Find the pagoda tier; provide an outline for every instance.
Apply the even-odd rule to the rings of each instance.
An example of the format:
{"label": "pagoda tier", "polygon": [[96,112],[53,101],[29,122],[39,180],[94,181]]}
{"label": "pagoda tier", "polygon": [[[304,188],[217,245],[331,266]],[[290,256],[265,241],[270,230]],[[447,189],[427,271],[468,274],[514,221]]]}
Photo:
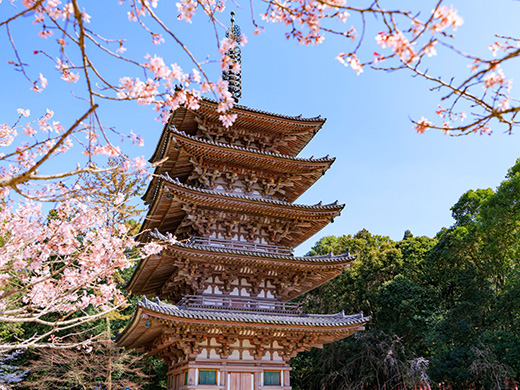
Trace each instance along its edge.
{"label": "pagoda tier", "polygon": [[[296,199],[319,179],[330,167],[335,159],[327,157],[318,159],[310,158],[306,159],[293,157],[210,141],[191,136],[170,126],[163,131],[169,135],[166,139],[162,152],[159,156],[161,160],[168,159],[154,171],[156,176],[166,173],[184,183],[209,189],[233,190],[254,196],[275,198],[292,202]],[[151,191],[147,191],[143,198],[147,203],[151,202]],[[155,185],[151,184],[150,189]]]}
{"label": "pagoda tier", "polygon": [[260,310],[250,311],[239,311],[234,308],[214,310],[197,308],[186,305],[169,305],[158,300],[150,301],[145,298],[138,303],[137,309],[131,321],[118,340],[118,345],[136,349],[161,358],[169,364],[168,381],[168,389],[218,389],[249,390],[266,388],[273,389],[291,389],[289,376],[290,368],[288,361],[302,351],[344,338],[359,330],[363,330],[368,318],[363,317],[362,313],[354,315],[345,315],[343,312],[331,315],[279,314]]}
{"label": "pagoda tier", "polygon": [[167,127],[173,126],[180,131],[183,131],[198,138],[221,143],[225,143],[257,150],[277,153],[290,156],[296,156],[322,127],[326,120],[319,117],[311,118],[303,118],[299,116],[288,116],[270,113],[237,105],[227,112],[238,115],[231,128],[224,127],[220,119],[221,113],[217,112],[218,103],[207,98],[199,101],[200,107],[196,111],[181,107],[172,114],[158,144],[155,152],[151,159],[152,162],[159,161],[168,141]]}
{"label": "pagoda tier", "polygon": [[126,288],[134,294],[160,298],[176,304],[186,294],[204,294],[204,298],[214,297],[213,305],[222,305],[223,300],[215,301],[223,295],[238,305],[241,299],[257,298],[267,300],[265,304],[276,306],[279,302],[292,299],[318,286],[340,274],[356,257],[348,254],[307,257],[298,257],[274,253],[267,248],[265,253],[259,250],[251,251],[232,248],[238,246],[239,242],[216,241],[217,243],[202,245],[200,239],[187,243],[173,242],[159,254],[150,256],[141,261]]}
{"label": "pagoda tier", "polygon": [[142,231],[157,229],[163,234],[170,233],[182,239],[194,236],[221,239],[229,239],[260,244],[268,244],[295,247],[319,231],[340,214],[344,206],[337,203],[326,205],[317,204],[312,206],[294,204],[287,202],[253,197],[232,192],[217,191],[191,187],[167,176],[161,176],[154,189],[149,212],[142,227]]}

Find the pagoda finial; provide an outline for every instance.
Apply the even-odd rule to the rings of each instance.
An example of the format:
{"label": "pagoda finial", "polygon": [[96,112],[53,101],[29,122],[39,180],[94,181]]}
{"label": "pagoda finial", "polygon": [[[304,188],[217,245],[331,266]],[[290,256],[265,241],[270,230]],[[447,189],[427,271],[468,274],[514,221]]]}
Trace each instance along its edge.
{"label": "pagoda finial", "polygon": [[[233,64],[241,65],[241,54],[240,43],[241,31],[239,26],[234,24],[235,20],[234,18],[235,12],[231,10],[231,24],[229,28],[226,33],[226,37],[235,41],[235,47],[229,50],[227,54],[231,59]],[[230,66],[229,70],[223,72],[222,79],[228,81],[228,89],[236,103],[238,102],[241,95],[241,72],[240,67],[237,72],[234,72]]]}

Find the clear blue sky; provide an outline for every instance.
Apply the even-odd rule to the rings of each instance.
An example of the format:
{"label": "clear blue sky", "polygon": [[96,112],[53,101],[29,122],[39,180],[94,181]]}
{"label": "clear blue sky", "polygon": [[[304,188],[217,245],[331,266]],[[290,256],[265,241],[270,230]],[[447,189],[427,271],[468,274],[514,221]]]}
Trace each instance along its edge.
{"label": "clear blue sky", "polygon": [[[518,135],[504,135],[499,128],[490,136],[449,137],[430,131],[423,135],[414,133],[409,118],[433,117],[441,94],[428,91],[431,85],[404,72],[385,73],[366,70],[360,77],[334,60],[338,53],[350,51],[344,40],[329,36],[321,46],[305,47],[284,39],[284,26],[266,24],[266,33],[254,37],[247,3],[242,10],[230,3],[223,20],[231,9],[236,9],[238,22],[250,41],[242,50],[243,66],[243,105],[283,114],[327,117],[327,123],[300,155],[320,157],[329,154],[338,158],[330,171],[296,202],[301,203],[332,202],[336,200],[348,204],[341,217],[297,249],[296,254],[303,254],[323,235],[355,234],[361,228],[399,240],[407,228],[415,235],[434,236],[442,227],[452,225],[450,208],[467,189],[496,187],[520,154]],[[2,28],[0,75],[0,124],[13,122],[17,108],[30,108],[33,113],[43,112],[46,107],[54,109],[58,118],[67,125],[86,110],[86,104],[72,95],[70,86],[52,74],[52,65],[41,55],[31,54],[42,47],[42,40],[36,36],[36,31],[27,19],[12,28],[21,53],[31,65],[28,69],[36,77],[41,70],[49,80],[49,87],[41,94],[33,94],[21,75],[12,71],[6,62],[13,57]],[[520,2],[509,0],[483,1],[453,1],[466,23],[456,32],[456,44],[467,51],[489,55],[488,47],[494,40],[495,33],[520,37]],[[125,133],[131,130],[144,136],[146,147],[140,150],[130,149],[130,153],[150,156],[162,129],[151,107],[142,107],[132,103],[101,103],[100,112],[105,123]],[[199,59],[217,56],[212,28],[200,15],[190,24],[177,21],[173,3],[162,0],[158,10]],[[128,38],[128,53],[140,59],[147,53],[160,53],[170,63],[177,62],[186,69],[193,67],[170,39],[158,48],[135,25],[123,35]],[[92,18],[91,27],[100,29],[105,36],[114,37],[128,25],[123,7],[100,0],[84,3]],[[430,71],[435,74],[458,76],[467,74],[467,63],[441,55],[432,61]],[[370,19],[367,46],[361,53],[369,57],[374,50],[373,37],[379,30]],[[141,76],[126,68],[113,66],[107,71],[114,76]],[[505,67],[506,74],[519,81],[517,69]],[[71,154],[61,164],[75,165],[77,157]],[[217,64],[210,64],[207,71],[214,76],[219,74]],[[5,0],[0,6],[0,15],[10,7]],[[424,11],[430,11],[434,2],[424,3]],[[414,6],[416,2],[408,1],[397,4]],[[257,17],[263,7],[257,3]],[[520,87],[513,84],[513,96]]]}

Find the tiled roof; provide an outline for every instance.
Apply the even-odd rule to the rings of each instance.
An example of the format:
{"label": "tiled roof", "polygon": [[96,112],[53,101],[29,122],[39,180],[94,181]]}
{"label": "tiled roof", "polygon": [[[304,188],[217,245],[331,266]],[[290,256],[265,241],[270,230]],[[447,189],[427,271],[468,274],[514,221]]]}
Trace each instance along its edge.
{"label": "tiled roof", "polygon": [[301,162],[314,163],[333,163],[335,160],[335,158],[328,155],[317,159],[312,157],[308,158],[295,157],[272,152],[262,151],[259,150],[231,144],[217,142],[198,138],[187,134],[183,131],[177,130],[174,126],[170,126],[169,130],[173,134],[184,138],[190,140],[190,141],[228,149],[251,153],[255,154],[259,156],[266,156],[285,159],[293,161]]}
{"label": "tiled roof", "polygon": [[[242,111],[245,113],[260,114],[273,117],[275,118],[292,120],[306,122],[325,122],[326,120],[325,118],[321,118],[321,116],[313,117],[309,118],[305,118],[301,115],[295,116],[284,115],[256,109],[248,107],[243,105],[235,104],[230,111],[231,113],[234,111]],[[219,103],[215,100],[210,98],[202,98],[200,102],[202,104],[206,103],[210,103],[216,105]]]}
{"label": "tiled roof", "polygon": [[250,251],[225,248],[208,245],[195,245],[172,240],[155,229],[155,230],[149,233],[152,237],[169,243],[170,244],[181,248],[192,249],[217,253],[241,255],[250,257],[267,258],[282,260],[286,260],[291,262],[316,263],[327,263],[332,264],[337,263],[341,264],[355,260],[357,256],[349,253],[345,253],[337,255],[330,254],[319,256],[303,256],[297,257],[290,255],[285,255],[273,253],[257,251]]}
{"label": "tiled roof", "polygon": [[320,202],[313,205],[308,205],[296,204],[279,200],[254,197],[246,195],[242,195],[235,193],[220,191],[206,189],[193,187],[189,185],[181,183],[177,178],[173,179],[166,173],[158,177],[161,179],[172,184],[182,190],[186,190],[198,193],[202,195],[215,195],[224,198],[250,201],[259,204],[274,205],[285,206],[296,209],[309,210],[309,209],[318,211],[323,210],[334,210],[341,211],[345,206],[345,204],[340,204],[336,201],[332,203],[324,205]]}
{"label": "tiled roof", "polygon": [[208,321],[215,321],[239,323],[248,323],[269,324],[289,326],[334,327],[342,327],[366,323],[371,319],[368,317],[364,317],[362,313],[351,315],[346,315],[342,312],[328,315],[324,314],[317,315],[309,314],[286,314],[260,313],[225,310],[220,311],[212,310],[206,310],[198,308],[188,308],[165,303],[158,299],[151,301],[145,297],[137,303],[139,307],[156,313],[178,318]]}

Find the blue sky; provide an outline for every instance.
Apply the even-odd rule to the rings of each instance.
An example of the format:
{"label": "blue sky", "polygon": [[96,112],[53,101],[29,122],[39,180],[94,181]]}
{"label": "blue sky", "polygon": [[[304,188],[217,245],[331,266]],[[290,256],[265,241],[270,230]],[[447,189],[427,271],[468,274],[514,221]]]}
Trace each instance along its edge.
{"label": "blue sky", "polygon": [[[405,72],[386,73],[367,70],[359,76],[333,59],[340,52],[349,52],[347,41],[328,36],[323,44],[315,47],[304,47],[284,38],[285,27],[264,23],[266,32],[254,37],[247,3],[242,10],[231,3],[222,18],[227,22],[230,9],[236,10],[238,23],[250,41],[242,50],[242,98],[239,104],[283,114],[327,117],[324,127],[301,153],[302,157],[331,155],[338,158],[330,171],[296,202],[301,203],[332,202],[337,200],[347,205],[341,217],[297,249],[296,254],[305,254],[316,240],[325,235],[355,234],[361,228],[399,240],[407,228],[415,235],[434,236],[442,227],[452,225],[450,208],[467,189],[496,187],[520,154],[518,134],[506,135],[498,127],[492,136],[449,137],[430,131],[422,135],[415,134],[409,118],[432,117],[442,94],[428,91],[432,85]],[[71,93],[71,86],[60,80],[47,59],[31,53],[42,48],[42,40],[36,36],[37,31],[26,18],[12,29],[22,56],[30,63],[29,70],[34,77],[42,70],[49,80],[49,87],[41,94],[31,93],[29,84],[5,62],[13,58],[2,28],[0,75],[0,123],[12,123],[19,106],[40,114],[49,106],[66,125],[87,110],[86,104]],[[470,52],[490,56],[488,46],[495,40],[494,33],[520,37],[517,17],[520,13],[520,2],[509,0],[483,1],[452,1],[466,23],[457,31],[454,43]],[[92,25],[110,37],[122,35],[128,38],[128,53],[141,60],[146,53],[162,55],[168,63],[178,62],[185,70],[193,67],[170,39],[159,47],[150,44],[150,39],[135,25],[129,25],[122,6],[98,0],[85,3],[86,10],[92,15]],[[130,154],[150,156],[162,129],[151,107],[137,106],[134,102],[122,103],[101,102],[100,113],[105,124],[114,126],[121,132],[133,131],[144,135],[145,149],[128,149]],[[217,58],[214,34],[210,25],[199,14],[191,24],[177,21],[174,4],[161,0],[158,10],[199,59]],[[442,53],[431,61],[430,73],[460,77],[468,73],[467,63]],[[376,21],[369,19],[366,46],[358,56],[369,58],[376,48],[372,37],[379,31]],[[111,77],[136,76],[131,68],[103,63]],[[73,153],[57,163],[75,166],[77,157]],[[505,67],[505,73],[515,81],[520,79],[515,67]],[[220,71],[215,63],[206,68],[214,78]],[[423,2],[424,11],[430,11],[434,2]],[[404,1],[398,5],[414,7],[416,2]],[[0,14],[10,6],[4,1],[0,6]],[[518,86],[513,83],[512,93],[515,97]],[[263,7],[257,3],[256,18]],[[81,88],[81,81],[73,88]]]}

